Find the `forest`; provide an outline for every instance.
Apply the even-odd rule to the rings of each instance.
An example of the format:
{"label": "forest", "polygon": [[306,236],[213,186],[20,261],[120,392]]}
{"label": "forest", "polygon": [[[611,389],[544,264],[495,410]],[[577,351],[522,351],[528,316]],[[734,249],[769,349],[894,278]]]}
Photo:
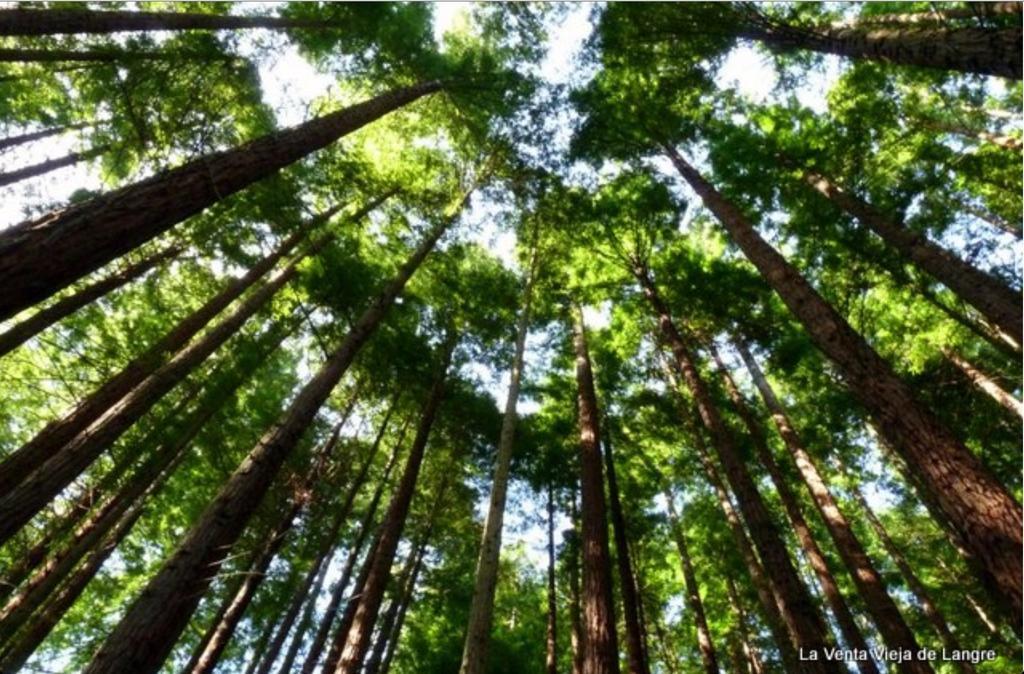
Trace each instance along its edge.
{"label": "forest", "polygon": [[0,2],[0,674],[772,674],[1003,674],[1020,671],[1022,655],[1022,2],[137,2]]}

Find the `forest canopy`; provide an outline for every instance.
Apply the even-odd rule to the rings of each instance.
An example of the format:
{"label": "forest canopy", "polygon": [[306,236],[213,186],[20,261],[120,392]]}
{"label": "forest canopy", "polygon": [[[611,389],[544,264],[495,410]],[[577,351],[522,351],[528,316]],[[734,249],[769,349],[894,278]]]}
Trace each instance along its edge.
{"label": "forest canopy", "polygon": [[1022,2],[141,2],[0,2],[0,672],[315,674],[734,674],[803,673],[998,674],[1021,669],[1022,551]]}

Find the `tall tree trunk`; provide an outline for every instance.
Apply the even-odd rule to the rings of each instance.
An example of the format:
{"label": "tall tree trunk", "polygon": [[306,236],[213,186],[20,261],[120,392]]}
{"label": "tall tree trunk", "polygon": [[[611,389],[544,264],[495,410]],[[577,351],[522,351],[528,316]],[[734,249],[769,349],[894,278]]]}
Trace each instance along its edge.
{"label": "tall tree trunk", "polygon": [[973,205],[964,201],[959,201],[956,205],[961,211],[974,217],[1016,237],[1021,239],[1022,231],[1020,223],[1013,223],[998,215],[981,207]]}
{"label": "tall tree trunk", "polygon": [[[988,612],[969,590],[965,590],[963,596],[980,622],[986,629],[992,637],[1001,642],[1007,643],[1006,639],[999,627],[989,615]],[[955,571],[948,566],[942,559],[941,556],[937,556],[936,560],[942,570],[949,576],[955,576]]]}
{"label": "tall tree trunk", "polygon": [[933,291],[922,284],[918,289],[921,296],[930,304],[938,309],[951,319],[988,343],[1014,361],[1019,361],[1021,354],[1021,346],[1016,339],[998,330],[993,329],[983,321],[974,319],[966,312],[950,307],[936,295]]}
{"label": "tall tree trunk", "polygon": [[739,598],[733,579],[727,575],[726,580],[727,593],[730,605],[736,616],[743,653],[747,661],[750,674],[764,674],[766,670],[758,651],[751,641],[750,636],[750,629],[748,617]]}
{"label": "tall tree trunk", "polygon": [[878,14],[858,17],[850,23],[840,24],[844,27],[855,25],[874,24],[891,24],[910,25],[926,23],[944,24],[951,21],[975,19],[988,19],[1004,15],[1021,15],[1021,4],[1017,2],[972,2],[963,7],[951,7],[945,4],[940,10],[934,5],[926,11],[913,11],[894,13]]}
{"label": "tall tree trunk", "polygon": [[997,591],[1011,615],[1020,616],[1022,607],[1021,508],[1007,490],[954,435],[918,402],[909,388],[874,350],[752,226],[738,208],[719,193],[668,144],[664,148],[678,170],[800,322],[821,351],[836,365],[854,394],[873,415],[883,436],[890,442],[938,503],[957,540],[972,554],[980,569],[983,582]]}
{"label": "tall tree trunk", "polygon": [[0,48],[0,63],[96,62],[113,64],[137,61],[183,61],[189,59],[203,61],[221,60],[225,61],[239,58],[231,55],[186,50],[152,51],[113,49],[88,49],[82,50],[62,49]]}
{"label": "tall tree trunk", "polygon": [[[868,653],[870,649],[848,605],[840,592],[838,584],[804,516],[796,494],[791,490],[785,476],[768,446],[764,431],[739,391],[728,370],[722,362],[713,344],[709,344],[710,352],[720,372],[728,394],[752,441],[758,460],[767,471],[809,563],[815,574],[848,648]],[[908,649],[916,653],[919,648],[913,633],[903,620],[892,600],[883,608],[880,617],[888,622],[875,618],[886,644],[891,648]],[[857,668],[864,674],[880,674],[872,658],[856,661]],[[876,600],[876,596],[864,596],[873,616],[877,609],[871,604]]]}
{"label": "tall tree trunk", "polygon": [[547,531],[548,537],[547,546],[548,558],[547,581],[547,612],[545,674],[557,674],[557,604],[555,562],[554,518],[555,508],[553,486],[550,480],[547,486]]}
{"label": "tall tree trunk", "polygon": [[952,349],[943,348],[942,352],[946,359],[959,369],[967,379],[979,389],[988,395],[1007,411],[1016,416],[1024,417],[1024,403],[1003,389],[999,384]]}
{"label": "tall tree trunk", "polygon": [[161,338],[136,357],[62,418],[48,424],[29,441],[10,454],[0,465],[0,494],[6,493],[23,481],[66,444],[129,393],[136,385],[154,372],[176,352],[182,348],[216,316],[255,284],[306,237],[310,228],[332,216],[341,207],[335,207],[301,227],[283,242],[276,250],[253,265],[245,274],[231,280],[215,295],[179,322]]}
{"label": "tall tree trunk", "polygon": [[577,527],[578,518],[576,504],[576,494],[574,489],[570,499],[570,517],[572,528],[566,530],[563,534],[566,559],[567,574],[569,578],[569,611],[571,626],[570,638],[572,653],[572,674],[583,674],[583,658],[584,654],[583,645],[584,636],[582,623],[581,608],[582,604],[579,569],[580,564],[581,548]]}
{"label": "tall tree trunk", "polygon": [[959,297],[1004,331],[1012,335],[1020,335],[1024,330],[1024,316],[1021,293],[1014,290],[998,279],[972,266],[951,252],[928,240],[924,234],[910,230],[906,226],[883,213],[866,201],[843,189],[828,178],[815,172],[805,172],[804,179],[807,183],[841,210],[851,215],[921,269],[945,285]]}
{"label": "tall tree trunk", "polygon": [[913,121],[930,130],[953,135],[969,141],[988,143],[997,147],[1014,152],[1021,152],[1021,139],[1016,137],[1005,134],[994,133],[981,129],[972,128],[961,123],[941,120],[923,116],[919,116]]}
{"label": "tall tree trunk", "polygon": [[379,295],[375,297],[319,371],[301,390],[281,418],[267,431],[186,535],[176,551],[153,578],[100,648],[85,671],[89,674],[114,674],[126,671],[142,674],[155,672],[167,656],[223,560],[223,556],[236,541],[284,462],[365,343],[369,340],[408,281],[453,220],[447,217],[434,227]]}
{"label": "tall tree trunk", "polygon": [[693,616],[697,633],[698,646],[704,671],[708,674],[718,674],[720,670],[713,642],[706,618],[698,584],[686,541],[682,522],[676,510],[674,499],[670,491],[666,488],[665,495],[668,506],[670,527],[672,531],[680,557],[684,579],[687,604]]}
{"label": "tall tree trunk", "polygon": [[81,123],[75,124],[57,126],[5,137],[0,139],[0,151],[38,140],[62,134],[71,131],[87,128],[90,124]]}
{"label": "tall tree trunk", "polygon": [[295,19],[271,16],[241,16],[180,12],[100,11],[79,8],[57,9],[19,9],[0,10],[0,36],[21,36],[88,33],[95,34],[136,31],[231,30],[254,28],[275,30],[296,29],[322,29],[341,27],[328,22],[305,19]]}
{"label": "tall tree trunk", "polygon": [[[960,651],[961,647],[958,640],[952,631],[944,615],[935,603],[926,587],[914,571],[900,549],[895,543],[864,497],[858,486],[849,478],[849,492],[858,504],[887,553],[896,565],[908,587],[916,598],[923,612],[939,636],[945,648],[951,651]],[[957,665],[963,674],[975,674],[975,668],[967,661],[957,661]],[[842,468],[841,462],[836,463]]]}
{"label": "tall tree trunk", "polygon": [[97,157],[111,149],[109,145],[101,145],[87,150],[71,152],[63,156],[51,159],[10,171],[0,172],[0,187],[13,184],[21,181],[41,176],[53,171],[93,159]]}
{"label": "tall tree trunk", "polygon": [[388,674],[395,655],[408,610],[411,605],[418,577],[423,565],[423,556],[421,552],[401,598],[399,610],[393,627],[388,637],[387,648],[378,674]]}
{"label": "tall tree trunk", "polygon": [[798,468],[809,491],[852,578],[882,634],[888,639],[887,632],[902,625],[902,629],[908,630],[897,607],[885,589],[884,582],[868,556],[845,516],[839,508],[824,478],[805,449],[788,416],[750,351],[741,341],[735,340],[734,345],[744,362],[757,388]]}
{"label": "tall tree trunk", "polygon": [[677,653],[669,642],[665,629],[660,617],[656,615],[651,618],[655,634],[662,656],[662,662],[669,674],[680,674],[680,665]]}
{"label": "tall tree trunk", "polygon": [[[653,310],[665,342],[669,345],[676,364],[695,400],[700,417],[708,430],[727,479],[739,503],[741,513],[762,561],[772,578],[771,589],[794,648],[808,653],[815,650],[821,658],[828,645],[824,623],[795,568],[775,523],[738,451],[731,433],[722,419],[709,391],[698,370],[694,358],[655,287],[647,268],[636,268],[635,274]],[[832,661],[824,659],[802,663],[803,670],[809,672],[837,672],[839,666]]]}
{"label": "tall tree trunk", "polygon": [[580,459],[581,516],[583,571],[583,674],[619,674],[619,661],[613,595],[612,579],[601,450],[600,417],[586,337],[582,309],[577,305],[572,308],[572,325],[576,372]]}
{"label": "tall tree trunk", "polygon": [[335,642],[343,645],[334,673],[340,674],[358,674],[363,663],[400,539],[404,528],[418,479],[428,440],[445,392],[447,377],[459,334],[449,327],[442,350],[440,364],[422,411],[416,434],[408,455],[402,477],[386,513],[378,542],[367,564],[369,571],[359,596],[354,599],[356,605],[350,629],[338,633]]}
{"label": "tall tree trunk", "polygon": [[606,418],[605,431],[603,436],[604,460],[606,470],[611,520],[616,552],[615,558],[619,576],[627,641],[628,667],[630,674],[649,674],[650,670],[646,655],[646,645],[641,624],[639,599],[632,566],[629,543],[614,463],[613,449],[610,441],[611,425]]}
{"label": "tall tree trunk", "polygon": [[396,90],[290,128],[275,132],[230,150],[212,153],[160,174],[87,201],[14,226],[0,233],[0,286],[6,289],[0,300],[0,320],[38,302],[85,275],[164,232],[185,219],[397,109],[441,88],[440,82],[425,82]]}
{"label": "tall tree trunk", "polygon": [[482,537],[475,575],[475,582],[459,674],[483,674],[491,628],[500,554],[503,523],[517,418],[517,408],[527,335],[529,328],[531,302],[538,257],[536,240],[534,241],[516,328],[515,348],[510,374],[510,380],[496,455],[490,503]]}
{"label": "tall tree trunk", "polygon": [[41,332],[90,303],[123,286],[141,277],[155,267],[176,257],[183,251],[179,245],[172,245],[157,252],[80,289],[39,311],[0,334],[0,357],[10,352]]}
{"label": "tall tree trunk", "polygon": [[758,41],[771,49],[781,51],[804,50],[883,63],[938,69],[971,74],[999,76],[1020,81],[1022,75],[1022,60],[1019,48],[1022,38],[1021,26],[991,28],[973,27],[924,27],[862,26],[843,28],[807,28],[752,18],[737,33],[738,37]]}

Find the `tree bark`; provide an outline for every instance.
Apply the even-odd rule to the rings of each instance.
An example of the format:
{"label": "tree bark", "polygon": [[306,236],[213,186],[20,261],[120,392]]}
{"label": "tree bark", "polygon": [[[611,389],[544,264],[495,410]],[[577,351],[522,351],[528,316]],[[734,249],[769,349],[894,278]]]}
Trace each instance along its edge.
{"label": "tree bark", "polygon": [[726,575],[726,587],[730,605],[737,619],[742,647],[743,654],[748,663],[749,674],[765,674],[766,670],[758,651],[751,641],[748,617],[739,598],[733,579]]}
{"label": "tree bark", "polygon": [[0,286],[6,289],[0,300],[0,321],[39,301],[85,275],[164,232],[185,219],[348,134],[442,87],[439,82],[425,82],[396,90],[290,128],[269,134],[230,150],[208,154],[176,168],[112,192],[14,226],[0,233]]}
{"label": "tree bark", "polygon": [[727,479],[739,503],[741,513],[764,565],[772,579],[771,588],[780,613],[785,623],[794,649],[808,653],[816,651],[820,660],[803,662],[801,666],[805,672],[838,672],[838,664],[824,658],[824,649],[828,647],[825,625],[795,568],[775,523],[739,453],[732,436],[713,401],[711,394],[698,371],[696,363],[646,269],[639,268],[634,271],[653,310],[663,337],[670,348],[678,369],[696,402],[700,417],[708,430]]}
{"label": "tree bark", "polygon": [[961,211],[1014,236],[1019,239],[1022,235],[1022,229],[1020,223],[1012,223],[992,212],[978,206],[973,205],[964,201],[961,201],[956,204]]}
{"label": "tree bark", "polygon": [[408,610],[411,605],[416,584],[423,562],[423,555],[421,554],[417,561],[401,599],[400,606],[394,625],[388,638],[387,647],[380,669],[380,674],[389,674],[391,664],[395,655]]}
{"label": "tree bark", "polygon": [[57,126],[0,138],[0,151],[38,140],[62,134],[69,131],[87,128],[90,124],[80,123],[74,124]]}
{"label": "tree bark", "polygon": [[572,653],[572,674],[583,674],[583,632],[581,610],[582,605],[579,569],[580,553],[580,542],[577,530],[577,520],[576,495],[574,491],[570,500],[570,516],[572,527],[563,532],[564,544],[566,552],[566,565],[569,578],[570,602],[569,611],[571,626],[570,638]]}
{"label": "tree bark", "polygon": [[196,60],[230,60],[238,57],[212,52],[207,53],[196,51],[179,50],[173,51],[148,51],[113,49],[88,49],[82,50],[56,49],[9,48],[0,50],[0,63],[38,63],[69,62],[128,63],[135,61],[182,61],[187,59]]}
{"label": "tree bark", "polygon": [[459,674],[483,674],[493,617],[494,598],[497,582],[503,523],[511,463],[514,445],[518,401],[527,334],[529,329],[531,299],[537,264],[537,247],[534,243],[524,288],[522,304],[516,327],[515,349],[510,374],[510,380],[496,455],[490,503],[482,537],[475,575],[475,582]]}
{"label": "tree bark", "polygon": [[687,604],[693,616],[697,633],[698,646],[704,671],[708,674],[718,674],[720,670],[713,642],[706,618],[698,584],[686,541],[682,522],[676,510],[674,499],[670,491],[666,488],[665,495],[668,506],[669,522],[680,558],[683,572]]}
{"label": "tree bark", "polygon": [[0,357],[4,356],[41,332],[85,306],[141,277],[155,267],[175,258],[183,251],[179,245],[172,245],[121,269],[100,280],[85,286],[71,294],[44,308],[0,334]]}
{"label": "tree bark", "polygon": [[837,313],[785,259],[760,236],[739,210],[719,193],[670,146],[664,148],[678,170],[800,322],[821,351],[838,367],[856,397],[872,413],[883,435],[903,457],[942,510],[956,537],[974,557],[982,570],[982,582],[997,590],[1011,615],[1020,616],[1022,604],[1021,508],[1007,490],[955,436],[919,404],[907,385],[857,332]]}
{"label": "tree bark", "polygon": [[804,174],[804,181],[840,209],[855,218],[921,269],[943,284],[993,323],[1011,335],[1020,335],[1024,330],[1024,316],[1021,293],[1015,291],[1001,281],[967,263],[951,252],[928,240],[925,235],[908,229],[901,223],[882,213],[868,202],[841,188],[825,176],[811,171]]}
{"label": "tree bark", "polygon": [[601,437],[597,402],[582,310],[579,306],[574,306],[572,320],[573,342],[576,372],[580,459],[581,516],[583,571],[583,655],[582,674],[619,674],[619,661],[613,595],[612,578],[600,443]]}
{"label": "tree bark", "polygon": [[51,159],[10,171],[0,172],[0,187],[13,184],[21,181],[41,176],[53,171],[93,159],[97,157],[111,149],[109,145],[102,145],[87,150],[71,152],[63,156]]}
{"label": "tree bark", "polygon": [[623,615],[627,640],[627,661],[630,674],[651,674],[646,654],[646,645],[641,624],[639,599],[630,556],[630,548],[615,469],[613,451],[610,439],[611,432],[610,423],[606,423],[603,437],[604,461],[606,469],[611,520],[616,552],[615,558],[619,577],[623,608]]}
{"label": "tree bark", "polygon": [[930,23],[942,24],[958,20],[981,19],[988,19],[1005,15],[1021,15],[1021,4],[1017,2],[973,2],[964,7],[955,7],[939,10],[934,7],[926,11],[919,11],[879,14],[858,17],[851,23],[837,24],[837,28],[868,24],[893,24],[910,25]]}
{"label": "tree bark", "polygon": [[369,340],[410,278],[433,248],[452,220],[447,217],[434,227],[379,295],[375,297],[319,371],[301,390],[281,418],[267,431],[186,535],[176,551],[153,578],[100,648],[85,671],[89,674],[115,674],[126,671],[141,674],[156,672],[174,644],[223,560],[223,556],[236,541],[284,462],[365,343]]}
{"label": "tree bark", "polygon": [[[870,649],[829,567],[823,552],[818,545],[804,516],[797,496],[792,490],[768,446],[764,430],[755,418],[713,345],[709,344],[710,352],[721,374],[727,392],[753,443],[756,456],[769,475],[801,546],[831,609],[848,648],[868,653]],[[919,648],[913,633],[903,620],[892,600],[881,609],[882,618],[887,621],[884,626],[879,618],[875,618],[886,644],[891,648],[908,649],[916,653]],[[857,668],[864,674],[880,674],[872,658],[856,661]],[[871,607],[870,612],[874,615],[879,609],[871,605],[876,596],[864,596],[865,602]],[[872,567],[877,580],[882,581]],[[858,570],[850,569],[855,575]]]}
{"label": "tree bark", "polygon": [[448,373],[459,334],[453,329],[449,329],[442,347],[441,362],[423,408],[415,437],[408,455],[402,477],[386,513],[378,542],[366,564],[369,571],[359,596],[354,599],[356,603],[351,627],[344,632],[339,632],[334,642],[343,645],[335,670],[336,674],[358,674],[366,655],[396,552],[406,521],[418,479],[428,439],[444,396]]}
{"label": "tree bark", "polygon": [[545,674],[557,674],[557,607],[555,555],[554,520],[555,507],[552,483],[549,480],[547,490],[547,529],[548,539],[547,546],[548,558],[547,581],[547,612]]}
{"label": "tree bark", "polygon": [[1002,407],[1015,416],[1024,417],[1024,404],[1019,400],[1001,387],[991,378],[953,350],[948,348],[943,348],[942,352],[946,359],[952,363],[973,385],[988,395]]}

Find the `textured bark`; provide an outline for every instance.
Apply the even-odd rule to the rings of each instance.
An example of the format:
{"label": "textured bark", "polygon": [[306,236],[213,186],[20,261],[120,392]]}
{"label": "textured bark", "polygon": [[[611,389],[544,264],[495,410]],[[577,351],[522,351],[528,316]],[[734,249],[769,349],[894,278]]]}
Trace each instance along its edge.
{"label": "textured bark", "polygon": [[3,138],[0,138],[0,151],[5,150],[9,148],[61,134],[69,131],[87,128],[89,124],[80,123],[82,124],[65,125],[37,130]]}
{"label": "textured bark", "polygon": [[366,655],[396,552],[403,532],[418,479],[428,440],[445,392],[447,377],[458,338],[457,332],[450,329],[442,349],[441,361],[424,405],[413,442],[399,483],[386,513],[378,542],[367,562],[368,574],[355,603],[352,623],[350,628],[336,635],[335,644],[343,644],[334,672],[338,674],[358,674]]}
{"label": "textured bark", "polygon": [[808,171],[803,178],[807,183],[841,210],[851,215],[921,269],[942,283],[991,322],[1012,335],[1020,335],[1024,330],[1024,316],[1021,293],[1014,290],[998,279],[972,266],[951,252],[928,240],[924,234],[910,230],[898,221],[876,209],[873,205],[845,190],[823,175]]}
{"label": "textured bark", "polygon": [[805,50],[884,63],[938,69],[973,74],[999,76],[1020,81],[1022,74],[1022,60],[1020,50],[1022,35],[1020,26],[989,28],[976,27],[882,26],[872,27],[806,28],[783,24],[775,24],[754,20],[737,31],[737,37],[758,41],[771,49],[782,51]]}
{"label": "textured bark", "polygon": [[475,582],[459,674],[483,674],[491,628],[501,545],[503,523],[517,418],[516,406],[518,401],[527,334],[529,329],[531,299],[537,263],[537,248],[534,244],[517,325],[513,360],[510,372],[510,380],[496,455],[489,508],[484,526],[475,575]]}
{"label": "textured bark", "polygon": [[883,436],[892,444],[940,508],[953,536],[973,555],[982,571],[982,582],[993,589],[1013,616],[1020,616],[1022,603],[1021,508],[1007,490],[949,430],[917,401],[909,388],[874,350],[752,226],[736,206],[722,196],[669,145],[664,148],[678,170],[804,327],[819,349],[835,364],[854,394],[874,418]]}
{"label": "textured bark", "polygon": [[231,30],[255,28],[277,30],[301,28],[310,29],[332,28],[331,24],[322,21],[297,19],[269,16],[239,16],[177,12],[97,11],[76,8],[72,9],[16,9],[0,10],[0,35],[19,36],[90,33],[95,34],[136,31]]}
{"label": "textured bark", "polygon": [[757,649],[750,640],[750,629],[748,617],[739,598],[733,579],[726,575],[726,585],[729,602],[737,620],[742,647],[742,652],[747,662],[749,674],[764,674],[766,669]]}
{"label": "textured bark", "polygon": [[692,614],[697,633],[698,646],[704,671],[708,674],[719,674],[719,667],[717,657],[706,618],[698,584],[686,541],[682,523],[676,510],[674,499],[671,493],[666,489],[665,495],[668,506],[670,525],[680,558],[683,572],[687,604]]}
{"label": "textured bark", "polygon": [[582,615],[583,626],[582,653],[582,674],[619,674],[619,664],[610,557],[602,465],[599,413],[582,312],[580,306],[574,306],[572,319],[573,341],[576,372],[580,459],[581,526],[583,594]]}
{"label": "textured bark", "polygon": [[113,291],[139,278],[155,267],[177,257],[182,251],[181,246],[173,245],[131,264],[93,283],[87,285],[14,325],[0,335],[0,357],[10,352],[41,332],[85,306]]}
{"label": "textured bark", "polygon": [[1016,416],[1024,417],[1024,403],[1006,391],[995,381],[953,350],[945,347],[942,352],[946,359],[959,369],[967,379],[979,389],[988,395],[1005,409]]}
{"label": "textured bark", "polygon": [[[709,347],[713,358],[720,372],[727,392],[753,443],[756,456],[769,475],[808,562],[815,574],[848,648],[869,652],[869,647],[848,605],[840,592],[838,584],[803,514],[799,501],[768,446],[764,431],[738,389],[729,372],[720,359],[712,343]],[[908,648],[915,652],[919,647],[911,630],[904,622],[897,610],[893,616],[883,610],[885,618],[896,621],[896,626],[880,628],[887,645],[892,648]],[[855,662],[861,674],[880,674],[873,660],[869,658]],[[896,609],[893,605],[887,609]]]}
{"label": "textured bark", "polygon": [[554,516],[555,508],[552,482],[548,482],[547,492],[547,532],[548,536],[547,547],[548,558],[547,581],[547,609],[545,674],[557,674],[557,607],[554,528]]}
{"label": "textured bark", "polygon": [[369,340],[408,281],[449,226],[451,219],[445,219],[434,228],[381,292],[369,305],[319,371],[301,390],[279,420],[267,431],[186,535],[176,551],[152,579],[93,658],[86,671],[90,674],[111,674],[128,671],[138,674],[157,671],[167,656],[223,560],[223,556],[236,541],[284,462],[365,343]]}
{"label": "textured bark", "polygon": [[[932,598],[930,593],[910,565],[856,485],[851,482],[850,493],[857,502],[886,551],[899,570],[908,588],[916,598],[922,611],[939,636],[945,648],[951,651],[960,651],[961,647],[958,640],[951,630],[947,620]],[[957,661],[956,665],[963,674],[975,674],[975,668],[967,661]]]}
{"label": "textured bark", "polygon": [[103,145],[86,150],[73,152],[60,157],[51,159],[10,171],[0,172],[0,187],[13,184],[21,181],[41,176],[52,171],[74,165],[81,162],[90,160],[108,151],[111,146]]}
{"label": "textured bark", "polygon": [[630,547],[615,470],[613,450],[610,440],[610,424],[606,424],[605,433],[603,437],[604,461],[606,469],[611,520],[616,552],[615,556],[623,607],[623,616],[627,640],[627,661],[630,674],[650,674],[650,669],[647,659],[646,644],[641,623],[641,608],[630,556]]}
{"label": "textured bark", "polygon": [[[661,299],[647,270],[637,268],[636,276],[654,312],[663,338],[670,348],[676,365],[695,400],[700,417],[709,432],[716,452],[738,503],[749,533],[765,567],[770,572],[772,593],[794,648],[806,652],[817,651],[822,658],[828,644],[824,622],[795,568],[775,523],[739,453],[731,433],[722,419],[709,390],[698,371],[696,362],[664,303]],[[831,660],[802,662],[802,669],[807,672],[838,672],[838,665]]]}
{"label": "textured bark", "polygon": [[441,88],[439,82],[426,82],[392,91],[344,109],[268,135],[232,149],[208,154],[174,169],[86,201],[13,226],[0,234],[0,284],[6,291],[0,298],[0,321],[49,296],[78,279],[162,233],[192,215],[266,177],[321,148],[395,110]]}

